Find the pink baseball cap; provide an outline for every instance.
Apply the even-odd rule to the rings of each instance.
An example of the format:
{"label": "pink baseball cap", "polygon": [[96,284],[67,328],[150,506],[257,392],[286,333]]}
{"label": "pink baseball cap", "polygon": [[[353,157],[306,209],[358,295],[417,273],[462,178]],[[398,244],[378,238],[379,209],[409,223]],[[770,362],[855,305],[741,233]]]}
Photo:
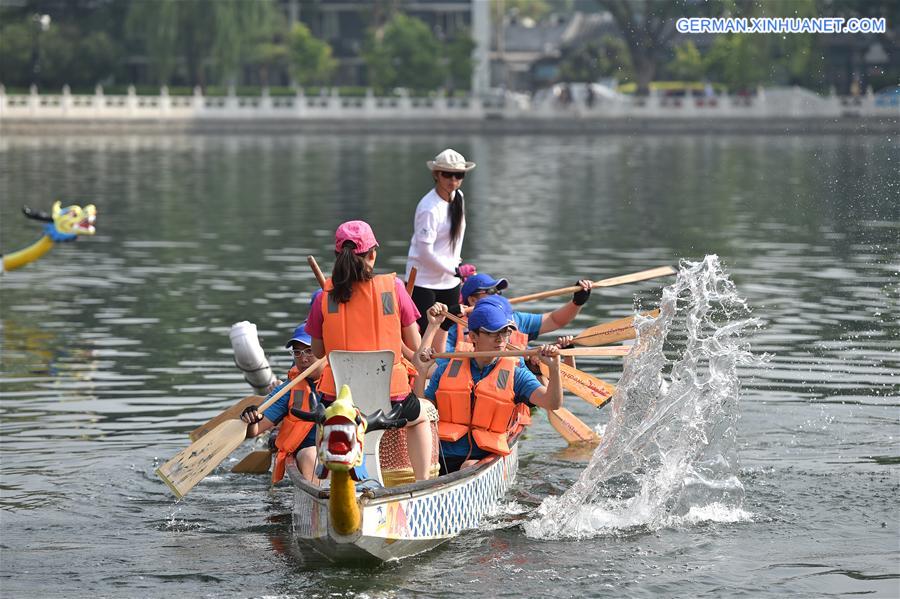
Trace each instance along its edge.
{"label": "pink baseball cap", "polygon": [[374,247],[379,245],[369,224],[364,221],[358,220],[343,222],[337,229],[335,235],[335,252],[341,253],[344,242],[350,241],[356,244],[357,248],[355,254],[365,254]]}

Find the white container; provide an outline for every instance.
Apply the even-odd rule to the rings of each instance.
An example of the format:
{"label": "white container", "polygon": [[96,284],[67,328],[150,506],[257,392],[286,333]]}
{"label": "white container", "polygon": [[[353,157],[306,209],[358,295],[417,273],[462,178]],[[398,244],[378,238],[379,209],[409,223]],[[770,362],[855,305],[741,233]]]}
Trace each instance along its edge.
{"label": "white container", "polygon": [[267,389],[276,379],[259,342],[256,324],[246,321],[234,323],[229,334],[234,354],[235,365],[244,372],[244,378],[254,389],[259,395],[265,395]]}

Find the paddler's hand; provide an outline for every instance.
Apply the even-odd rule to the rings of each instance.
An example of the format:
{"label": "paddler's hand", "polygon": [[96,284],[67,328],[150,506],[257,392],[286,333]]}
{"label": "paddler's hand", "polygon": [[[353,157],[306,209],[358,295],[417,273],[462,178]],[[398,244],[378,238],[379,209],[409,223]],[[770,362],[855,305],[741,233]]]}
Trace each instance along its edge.
{"label": "paddler's hand", "polygon": [[539,356],[541,362],[553,368],[558,367],[559,361],[559,347],[555,345],[542,345],[540,348],[540,352]]}
{"label": "paddler's hand", "polygon": [[429,325],[441,325],[445,320],[448,309],[445,304],[438,302],[426,310],[427,318]]}
{"label": "paddler's hand", "polygon": [[436,351],[431,347],[427,347],[414,355],[413,363],[419,373],[425,373],[430,368],[431,364],[434,360],[433,355]]}
{"label": "paddler's hand", "polygon": [[[454,304],[446,308],[446,312],[453,315],[458,317],[462,315],[463,311],[461,304]],[[445,318],[441,324],[441,328],[446,331],[449,331],[456,323],[451,319]]]}
{"label": "paddler's hand", "polygon": [[570,335],[566,335],[562,336],[558,336],[556,344],[560,349],[569,348],[573,346],[574,336]]}
{"label": "paddler's hand", "polygon": [[574,293],[572,301],[576,306],[583,306],[588,300],[591,293],[592,281],[583,278],[576,283],[582,289]]}
{"label": "paddler's hand", "polygon": [[272,383],[271,383],[266,387],[264,391],[266,395],[270,394],[282,384],[282,381],[278,380],[279,379],[274,379]]}
{"label": "paddler's hand", "polygon": [[258,406],[252,405],[244,409],[241,415],[241,420],[250,425],[258,424],[263,418],[262,414],[258,410]]}

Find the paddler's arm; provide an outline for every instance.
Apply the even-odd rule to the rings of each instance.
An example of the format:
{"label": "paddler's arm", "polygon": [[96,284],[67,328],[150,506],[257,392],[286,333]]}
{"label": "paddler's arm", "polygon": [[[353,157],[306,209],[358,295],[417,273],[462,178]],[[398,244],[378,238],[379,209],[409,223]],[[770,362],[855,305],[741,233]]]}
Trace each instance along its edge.
{"label": "paddler's arm", "polygon": [[541,349],[540,360],[549,367],[549,380],[546,386],[540,386],[532,392],[529,398],[530,403],[548,410],[555,410],[561,407],[563,402],[563,394],[560,376],[559,375],[559,348],[555,345],[543,345]]}
{"label": "paddler's arm", "polygon": [[445,320],[446,304],[436,303],[426,311],[428,326],[412,361],[418,372],[414,387],[415,394],[419,397],[424,397],[425,386],[429,379],[427,374],[433,362],[431,356],[434,352],[433,345],[434,339],[440,329],[440,325]]}
{"label": "paddler's arm", "polygon": [[574,294],[572,299],[564,305],[554,311],[543,314],[540,332],[542,334],[557,330],[569,324],[578,314],[590,296],[590,291],[593,283],[590,280],[583,279],[576,282],[582,289]]}

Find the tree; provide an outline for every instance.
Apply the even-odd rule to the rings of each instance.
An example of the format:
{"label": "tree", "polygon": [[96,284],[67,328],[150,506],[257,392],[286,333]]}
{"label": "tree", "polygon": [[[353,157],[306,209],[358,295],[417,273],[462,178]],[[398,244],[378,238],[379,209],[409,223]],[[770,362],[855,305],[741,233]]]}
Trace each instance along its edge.
{"label": "tree", "polygon": [[328,43],[313,36],[307,26],[298,22],[294,26],[288,37],[289,59],[290,69],[293,79],[302,85],[321,84],[328,83],[337,65],[337,61],[332,56],[332,49]]}
{"label": "tree", "polygon": [[668,70],[672,77],[678,80],[689,81],[697,81],[704,77],[705,71],[705,66],[703,58],[696,46],[692,41],[689,40],[678,45],[674,49],[675,58],[668,64]]}
{"label": "tree", "polygon": [[726,83],[731,90],[744,90],[754,88],[767,79],[766,67],[767,63],[765,46],[752,36],[740,34],[724,34],[716,37],[708,53],[707,62],[711,75],[717,80]]}
{"label": "tree", "polygon": [[33,48],[34,26],[27,21],[7,23],[0,30],[0,81],[7,85],[28,86],[31,82],[31,72]]}
{"label": "tree", "polygon": [[657,69],[668,59],[670,43],[676,32],[675,25],[676,18],[705,15],[722,15],[724,5],[722,1],[712,0],[705,2],[658,2],[654,0],[596,0],[599,4],[608,10],[615,20],[629,50],[639,93],[643,95],[649,93],[649,84],[654,79]]}
{"label": "tree", "polygon": [[236,79],[244,56],[250,52],[254,41],[267,36],[266,32],[272,28],[277,18],[277,8],[272,0],[245,2],[238,0],[158,0],[154,2],[136,2],[131,4],[126,24],[128,35],[142,45],[158,83],[170,83],[180,65],[184,65],[186,78],[191,85],[205,85],[210,76],[224,83]]}
{"label": "tree", "polygon": [[366,63],[368,67],[370,83],[378,88],[406,87],[419,90],[429,90],[437,88],[444,82],[446,69],[439,59],[442,48],[426,24],[422,20],[397,13],[384,28],[382,40],[378,41],[375,33],[371,34],[363,54]]}
{"label": "tree", "polygon": [[472,75],[474,68],[474,60],[472,56],[476,44],[467,31],[459,31],[456,36],[447,43],[447,70],[449,75],[451,89],[469,90],[471,86]]}
{"label": "tree", "polygon": [[632,67],[628,50],[624,43],[621,39],[608,35],[604,35],[597,41],[592,40],[580,46],[565,48],[560,64],[560,79],[565,81],[584,82],[593,82],[605,77],[614,77],[620,81],[628,79],[632,76]]}

